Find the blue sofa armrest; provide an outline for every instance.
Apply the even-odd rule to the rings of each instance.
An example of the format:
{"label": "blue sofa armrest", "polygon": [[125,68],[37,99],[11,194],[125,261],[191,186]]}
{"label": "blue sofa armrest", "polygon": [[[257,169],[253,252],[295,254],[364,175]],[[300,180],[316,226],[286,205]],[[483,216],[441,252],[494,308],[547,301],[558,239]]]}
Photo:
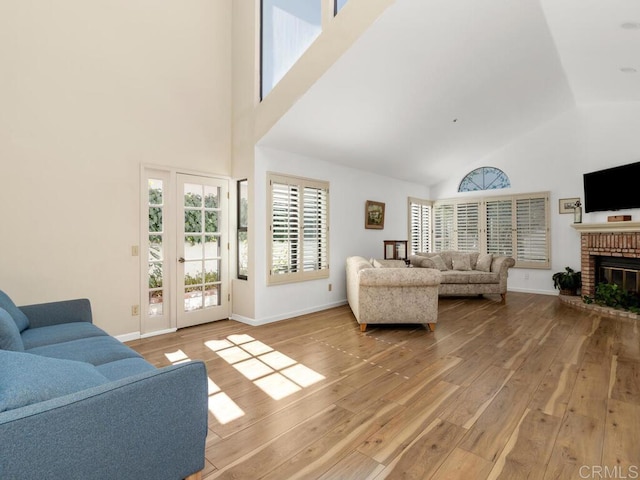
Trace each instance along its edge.
{"label": "blue sofa armrest", "polygon": [[74,299],[70,300],[36,304],[19,307],[29,320],[29,328],[35,328],[73,322],[87,322],[92,323],[92,313],[89,299]]}
{"label": "blue sofa armrest", "polygon": [[181,479],[204,469],[204,454],[207,431],[207,375],[204,363],[197,361],[168,367],[130,377],[39,403],[0,413],[0,478],[123,479]]}

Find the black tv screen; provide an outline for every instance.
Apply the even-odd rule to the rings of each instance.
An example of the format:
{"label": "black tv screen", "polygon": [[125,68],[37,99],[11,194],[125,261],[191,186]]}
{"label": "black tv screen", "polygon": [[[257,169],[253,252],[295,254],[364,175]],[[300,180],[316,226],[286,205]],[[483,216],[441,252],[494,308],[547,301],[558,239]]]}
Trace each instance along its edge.
{"label": "black tv screen", "polygon": [[587,173],[583,175],[585,206],[585,212],[612,211],[625,209],[640,208],[640,162]]}

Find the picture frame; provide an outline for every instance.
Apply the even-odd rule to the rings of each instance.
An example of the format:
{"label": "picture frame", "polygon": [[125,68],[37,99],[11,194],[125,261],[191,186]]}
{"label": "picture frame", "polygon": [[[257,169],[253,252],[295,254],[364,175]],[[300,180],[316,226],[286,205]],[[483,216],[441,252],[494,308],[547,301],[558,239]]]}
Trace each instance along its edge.
{"label": "picture frame", "polygon": [[385,203],[381,202],[367,200],[365,206],[365,229],[384,229],[385,211]]}
{"label": "picture frame", "polygon": [[581,200],[578,196],[574,198],[564,198],[559,200],[559,214],[574,214],[574,207],[576,203]]}

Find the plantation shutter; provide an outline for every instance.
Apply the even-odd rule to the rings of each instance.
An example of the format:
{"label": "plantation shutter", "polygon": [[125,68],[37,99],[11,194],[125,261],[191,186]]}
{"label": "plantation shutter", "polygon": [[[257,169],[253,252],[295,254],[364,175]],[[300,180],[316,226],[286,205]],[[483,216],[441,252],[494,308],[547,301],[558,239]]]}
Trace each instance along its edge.
{"label": "plantation shutter", "polygon": [[537,267],[546,267],[550,265],[549,252],[549,232],[547,223],[548,199],[546,196],[529,196],[526,198],[516,198],[515,202],[516,210],[516,262],[518,266]]}
{"label": "plantation shutter", "polygon": [[486,221],[486,243],[487,253],[491,253],[495,255],[504,255],[513,256],[513,202],[511,198],[505,199],[487,200],[485,205]]}
{"label": "plantation shutter", "polygon": [[456,241],[455,248],[460,251],[467,252],[472,252],[479,251],[479,202],[472,203],[460,203],[456,205]]}
{"label": "plantation shutter", "polygon": [[299,186],[272,181],[272,256],[271,275],[279,275],[298,272],[299,241],[300,232],[299,223],[300,203]]}
{"label": "plantation shutter", "polygon": [[299,281],[317,278],[325,278],[329,276],[329,190],[328,183],[294,177],[269,174],[270,237],[269,274],[269,283],[277,283]]}
{"label": "plantation shutter", "polygon": [[303,250],[303,271],[313,271],[328,269],[328,190],[314,187],[304,187],[303,232],[304,239]]}
{"label": "plantation shutter", "polygon": [[410,251],[412,255],[418,252],[430,252],[431,208],[429,204],[422,203],[418,200],[409,200],[410,228]]}
{"label": "plantation shutter", "polygon": [[437,203],[434,207],[434,226],[433,251],[438,252],[452,249],[454,240],[454,205],[451,203]]}

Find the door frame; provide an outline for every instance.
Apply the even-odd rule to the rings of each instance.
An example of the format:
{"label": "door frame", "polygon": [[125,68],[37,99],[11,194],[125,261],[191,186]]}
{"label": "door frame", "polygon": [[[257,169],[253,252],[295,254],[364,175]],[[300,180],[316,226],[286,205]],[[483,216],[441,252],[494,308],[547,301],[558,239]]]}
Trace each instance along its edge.
{"label": "door frame", "polygon": [[[227,265],[223,265],[227,278],[226,292],[232,295],[234,264],[232,260],[235,250],[234,242],[230,241],[234,221],[233,209],[235,193],[231,187],[232,179],[228,176],[181,168],[140,163],[139,243],[139,310],[139,325],[141,338],[149,337],[174,332],[178,329],[177,320],[178,297],[177,292],[177,216],[178,208],[176,200],[178,195],[177,190],[177,176],[181,174],[212,178],[227,182],[227,190],[229,194],[229,198],[225,221],[228,232],[229,244]],[[163,239],[165,250],[163,279],[168,280],[165,292],[168,296],[164,303],[166,310],[162,316],[154,317],[149,316],[147,311],[148,297],[148,225],[147,221],[148,189],[148,178],[158,178],[167,182],[166,191],[163,196],[171,201],[166,203],[163,215],[164,232],[171,232]],[[228,314],[231,315],[231,299],[228,303]]]}

